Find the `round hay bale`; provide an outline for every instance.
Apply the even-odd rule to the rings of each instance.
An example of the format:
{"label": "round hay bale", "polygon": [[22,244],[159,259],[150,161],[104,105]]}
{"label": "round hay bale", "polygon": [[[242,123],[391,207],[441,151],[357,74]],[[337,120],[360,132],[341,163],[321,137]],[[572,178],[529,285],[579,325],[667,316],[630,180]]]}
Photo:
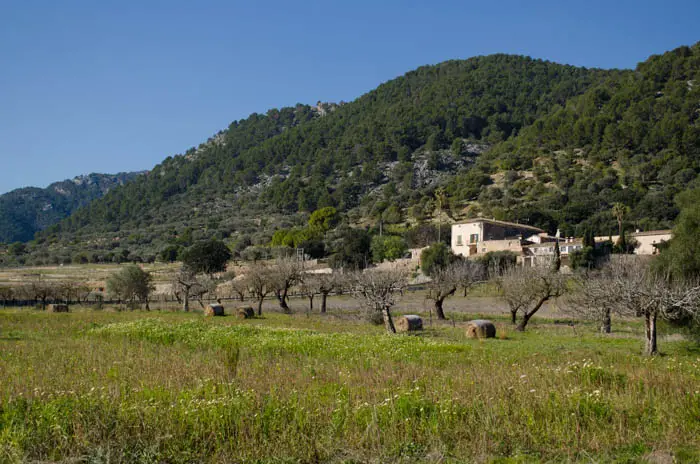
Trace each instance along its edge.
{"label": "round hay bale", "polygon": [[251,307],[241,307],[237,309],[236,314],[238,318],[243,319],[249,319],[254,317],[255,313],[254,309]]}
{"label": "round hay bale", "polygon": [[209,304],[205,309],[204,314],[209,317],[216,316],[224,316],[224,307],[220,304]]}
{"label": "round hay bale", "polygon": [[493,322],[488,320],[472,320],[467,323],[466,328],[466,336],[469,338],[494,338],[496,335],[496,328]]}
{"label": "round hay bale", "polygon": [[423,329],[423,325],[421,317],[416,315],[405,315],[405,316],[398,318],[395,325],[397,332],[408,332],[419,331]]}
{"label": "round hay bale", "polygon": [[49,304],[47,308],[48,312],[57,313],[69,312],[69,308],[68,305],[64,304]]}

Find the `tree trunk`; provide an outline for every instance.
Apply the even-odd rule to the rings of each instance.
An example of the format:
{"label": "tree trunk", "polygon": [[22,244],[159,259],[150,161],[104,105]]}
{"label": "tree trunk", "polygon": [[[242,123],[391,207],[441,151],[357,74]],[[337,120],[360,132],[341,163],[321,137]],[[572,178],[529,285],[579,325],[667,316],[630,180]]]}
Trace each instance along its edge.
{"label": "tree trunk", "polygon": [[257,314],[258,316],[262,316],[262,308],[264,297],[265,296],[258,298],[257,310]]}
{"label": "tree trunk", "polygon": [[526,326],[530,319],[541,307],[550,297],[545,297],[540,299],[534,308],[528,312],[525,312],[521,321],[516,328],[517,331],[525,331]]}
{"label": "tree trunk", "polygon": [[517,310],[512,310],[512,309],[510,310],[511,314],[511,320],[512,324],[516,324],[517,320],[516,318],[517,316]]}
{"label": "tree trunk", "polygon": [[390,311],[390,307],[385,307],[382,311],[385,327],[388,333],[396,334],[396,330],[394,324]]}
{"label": "tree trunk", "polygon": [[656,327],[657,317],[656,313],[651,314],[646,314],[645,317],[646,339],[645,354],[650,356],[658,354],[657,339],[657,331]]}
{"label": "tree trunk", "polygon": [[189,289],[186,289],[183,296],[183,311],[188,312],[189,312]]}
{"label": "tree trunk", "polygon": [[328,293],[323,292],[325,293],[322,293],[321,307],[320,311],[322,312],[320,313],[326,313],[327,306],[326,306],[328,294]]}
{"label": "tree trunk", "polygon": [[445,320],[446,318],[443,309],[443,303],[445,298],[443,297],[439,297],[434,300],[434,308],[438,319],[441,320]]}
{"label": "tree trunk", "polygon": [[278,291],[277,290],[276,295],[278,299],[280,307],[285,313],[289,313],[291,312],[289,307],[287,303],[287,294],[288,290],[286,287],[282,292]]}
{"label": "tree trunk", "polygon": [[314,296],[315,295],[311,294],[308,296],[309,300],[309,311],[312,312],[313,310],[313,304]]}
{"label": "tree trunk", "polygon": [[533,313],[528,313],[526,312],[518,325],[517,324],[516,330],[521,332],[525,330],[527,324]]}
{"label": "tree trunk", "polygon": [[611,333],[611,314],[609,309],[605,312],[604,316],[603,321],[601,328],[601,332],[607,334]]}

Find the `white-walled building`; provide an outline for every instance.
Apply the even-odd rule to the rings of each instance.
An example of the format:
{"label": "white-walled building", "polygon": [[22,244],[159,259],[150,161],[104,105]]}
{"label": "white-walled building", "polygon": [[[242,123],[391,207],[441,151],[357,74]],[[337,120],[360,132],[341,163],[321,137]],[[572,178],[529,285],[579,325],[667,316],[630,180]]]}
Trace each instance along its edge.
{"label": "white-walled building", "polygon": [[[665,242],[669,241],[672,237],[672,230],[666,230],[644,231],[636,230],[635,232],[625,235],[630,239],[636,241],[638,244],[634,251],[635,254],[642,255],[654,255],[658,253],[658,246]],[[596,236],[595,239],[596,243],[612,240],[614,245],[619,239],[619,235],[615,235],[613,236]]]}
{"label": "white-walled building", "polygon": [[544,231],[532,226],[510,222],[479,218],[452,225],[451,248],[455,254],[468,257],[495,251],[511,251],[522,254],[522,247],[526,237],[546,235]]}

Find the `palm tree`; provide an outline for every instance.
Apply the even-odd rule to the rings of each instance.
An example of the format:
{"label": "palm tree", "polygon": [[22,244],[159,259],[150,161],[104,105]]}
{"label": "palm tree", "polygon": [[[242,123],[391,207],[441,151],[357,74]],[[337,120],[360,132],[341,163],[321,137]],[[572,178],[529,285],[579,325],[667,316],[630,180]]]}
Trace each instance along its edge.
{"label": "palm tree", "polygon": [[629,207],[621,203],[617,202],[612,205],[612,214],[616,217],[618,224],[618,230],[620,239],[623,235],[623,220],[625,216],[629,213]]}

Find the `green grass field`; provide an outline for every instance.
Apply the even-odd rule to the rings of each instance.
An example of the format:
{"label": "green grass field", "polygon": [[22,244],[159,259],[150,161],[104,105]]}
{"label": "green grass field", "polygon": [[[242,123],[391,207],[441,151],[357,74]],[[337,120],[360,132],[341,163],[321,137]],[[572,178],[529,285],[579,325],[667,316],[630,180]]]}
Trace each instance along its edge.
{"label": "green grass field", "polygon": [[700,462],[700,348],[665,326],[660,346],[665,355],[652,358],[641,357],[641,325],[636,321],[615,321],[613,336],[598,335],[593,326],[578,323],[574,328],[536,317],[526,333],[514,332],[503,316],[488,315],[498,323],[499,338],[487,340],[467,340],[459,324],[432,325],[419,336],[387,336],[382,329],[347,315],[285,315],[269,311],[262,319],[242,320],[231,317],[208,319],[197,313],[95,311],[76,309],[68,315],[9,309],[0,312],[0,462],[188,463],[193,462],[669,462]]}

